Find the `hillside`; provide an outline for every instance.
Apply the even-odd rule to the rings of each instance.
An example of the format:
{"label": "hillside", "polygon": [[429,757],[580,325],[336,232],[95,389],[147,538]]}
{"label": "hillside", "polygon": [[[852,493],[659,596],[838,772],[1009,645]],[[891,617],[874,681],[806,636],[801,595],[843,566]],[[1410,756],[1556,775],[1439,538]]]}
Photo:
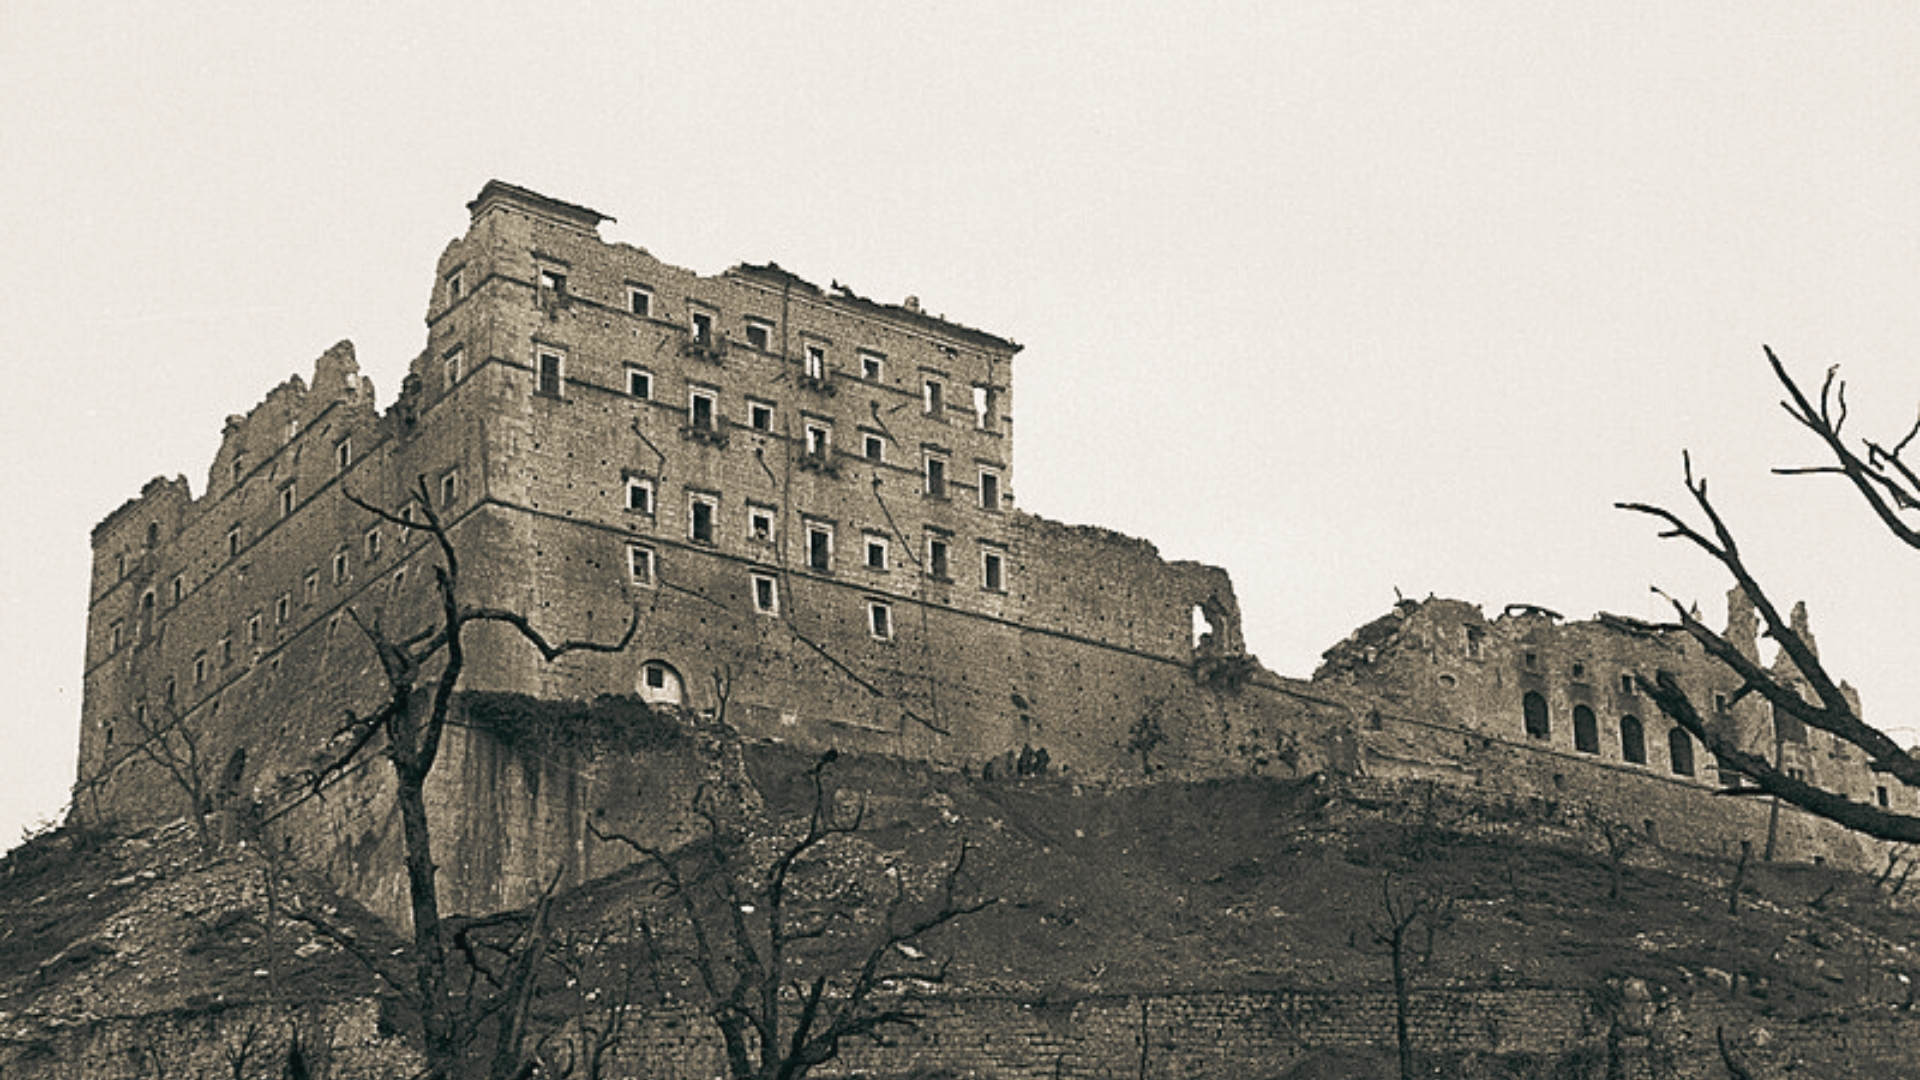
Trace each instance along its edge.
{"label": "hillside", "polygon": [[[1635,1044],[1647,1061],[1665,1053],[1681,1075],[1721,1075],[1713,1049],[1714,1027],[1723,1027],[1757,1075],[1846,1076],[1847,1060],[1814,1052],[1834,1026],[1906,1022],[1919,920],[1868,879],[1809,867],[1750,866],[1737,916],[1728,913],[1729,865],[1672,857],[1647,842],[1631,848],[1619,868],[1620,899],[1609,899],[1615,869],[1597,832],[1573,829],[1556,806],[1511,806],[1495,812],[1424,791],[1333,790],[1311,782],[1245,781],[1085,790],[1046,777],[988,783],[873,759],[846,759],[831,772],[843,792],[868,808],[857,851],[925,868],[945,865],[964,839],[971,845],[965,887],[999,903],[941,930],[925,947],[950,957],[949,994],[1034,1004],[1190,994],[1387,994],[1388,962],[1371,940],[1386,877],[1453,903],[1417,985],[1432,993],[1573,992],[1603,1003],[1629,999],[1662,1018]],[[183,824],[121,839],[63,831],[39,838],[0,861],[0,1066],[59,1052],[59,1036],[112,1017],[159,1013],[204,1018],[260,1001],[288,1010],[377,995],[381,988],[362,966],[300,921],[267,917],[270,864],[251,846],[202,855]],[[613,931],[645,912],[660,927],[672,923],[648,872],[636,869],[565,895],[555,909],[562,933],[633,945]],[[1566,1032],[1563,1055],[1431,1047],[1456,1075],[1604,1075],[1596,1051],[1604,1031]],[[1268,1075],[1388,1075],[1392,1047],[1303,1044]],[[756,786],[774,810],[802,811],[807,791],[792,781],[807,763],[774,747],[748,756]],[[397,957],[402,943],[296,875],[282,875],[274,905],[323,904],[365,941]],[[670,971],[653,986],[688,985]]]}

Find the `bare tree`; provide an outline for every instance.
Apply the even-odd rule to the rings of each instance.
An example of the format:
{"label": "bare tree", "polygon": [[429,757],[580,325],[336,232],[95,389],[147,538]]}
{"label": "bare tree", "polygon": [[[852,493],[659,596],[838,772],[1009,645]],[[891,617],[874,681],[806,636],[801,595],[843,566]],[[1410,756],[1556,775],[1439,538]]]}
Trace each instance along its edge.
{"label": "bare tree", "polygon": [[[1618,503],[1622,509],[1651,516],[1666,524],[1660,536],[1685,540],[1718,561],[1753,604],[1765,628],[1793,670],[1767,670],[1729,639],[1705,626],[1677,600],[1672,601],[1681,628],[1742,681],[1728,704],[1756,693],[1776,711],[1863,750],[1873,770],[1920,788],[1920,761],[1861,719],[1849,695],[1822,663],[1808,635],[1769,597],[1746,562],[1730,527],[1710,499],[1705,478],[1695,479],[1690,459],[1683,455],[1684,485],[1707,525],[1699,529],[1673,510],[1641,503]],[[1891,447],[1869,438],[1852,444],[1842,433],[1848,415],[1844,383],[1830,367],[1815,401],[1806,395],[1769,347],[1765,357],[1787,396],[1782,405],[1795,422],[1815,436],[1829,460],[1819,465],[1774,469],[1779,475],[1834,475],[1845,478],[1892,537],[1920,551],[1920,477],[1902,456],[1920,435],[1920,419]],[[1786,773],[1778,761],[1744,750],[1732,731],[1707,719],[1672,673],[1660,670],[1651,678],[1637,674],[1636,681],[1668,717],[1706,745],[1727,768],[1752,779],[1757,786],[1728,789],[1725,794],[1769,794],[1866,835],[1900,843],[1920,842],[1920,816],[1860,802]]]}
{"label": "bare tree", "polygon": [[965,843],[931,888],[912,896],[907,868],[895,863],[870,876],[851,869],[848,848],[839,841],[861,830],[865,806],[839,812],[824,776],[838,755],[829,750],[807,772],[812,807],[800,833],[779,839],[770,823],[756,822],[727,784],[703,784],[693,805],[707,832],[700,842],[672,851],[588,824],[597,838],[630,847],[660,873],[660,892],[677,910],[680,931],[690,942],[688,961],[705,994],[707,1014],[721,1035],[733,1080],[797,1080],[838,1056],[844,1043],[892,1027],[910,1028],[923,1017],[888,987],[912,980],[939,982],[946,968],[914,945],[934,929],[989,907],[995,899],[960,900],[958,894],[969,850]]}
{"label": "bare tree", "polygon": [[[390,636],[378,614],[369,622],[350,606],[347,613],[365,636],[380,661],[386,684],[383,703],[363,716],[349,712],[340,734],[348,747],[316,775],[314,788],[367,753],[379,752],[395,773],[395,796],[402,823],[413,938],[413,976],[406,998],[418,1008],[430,1078],[457,1076],[468,1058],[477,1028],[449,970],[447,929],[442,922],[424,788],[438,757],[454,698],[467,662],[464,634],[474,624],[498,624],[512,628],[549,663],[574,652],[618,653],[628,647],[639,625],[637,606],[623,636],[612,644],[573,639],[552,644],[518,611],[469,604],[462,599],[461,565],[449,531],[433,508],[426,479],[421,476],[410,493],[412,514],[395,514],[347,493],[350,502],[385,522],[432,539],[441,561],[434,567],[439,610],[419,628],[398,637]],[[512,952],[499,967],[483,958],[468,928],[464,990],[488,982],[496,1008],[509,1010],[494,1050],[491,1076],[522,1076],[529,1066],[520,1027],[533,976],[527,959],[537,966],[551,885],[539,901],[526,934],[513,938]]]}
{"label": "bare tree", "polygon": [[1452,922],[1453,903],[1451,898],[1440,896],[1427,889],[1413,886],[1391,871],[1382,877],[1382,893],[1377,918],[1367,923],[1373,944],[1383,949],[1390,960],[1395,1000],[1395,1029],[1401,1080],[1413,1080],[1415,1074],[1411,1025],[1411,991],[1414,974],[1432,962],[1436,935]]}

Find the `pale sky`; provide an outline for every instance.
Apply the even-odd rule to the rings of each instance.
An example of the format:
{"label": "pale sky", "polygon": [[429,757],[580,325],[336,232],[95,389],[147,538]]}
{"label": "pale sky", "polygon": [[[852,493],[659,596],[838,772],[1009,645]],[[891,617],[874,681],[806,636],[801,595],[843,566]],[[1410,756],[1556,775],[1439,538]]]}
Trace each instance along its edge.
{"label": "pale sky", "polygon": [[703,273],[765,260],[884,301],[917,295],[928,310],[1015,340],[1016,498],[1031,513],[1128,532],[1233,572],[1252,649],[1279,673],[1308,677],[1322,652],[1404,594],[1660,618],[1654,583],[1720,617],[1723,574],[1610,504],[1628,498],[1680,504],[1679,451],[1689,447],[1765,580],[1781,599],[1807,598],[1825,657],[1864,692],[1867,716],[1909,739],[1920,720],[1920,671],[1909,655],[1920,621],[1920,555],[1901,552],[1830,479],[1769,477],[1815,449],[1782,414],[1759,348],[1769,342],[1809,381],[1840,362],[1861,432],[1897,438],[1920,395],[1920,9],[1911,4],[773,4],[155,5],[0,2],[0,198],[11,256],[0,262],[0,356],[6,357],[0,630],[0,847],[64,805],[77,741],[91,526],[157,475],[185,474],[200,494],[224,422],[346,337],[387,404],[418,349],[436,255],[466,225],[465,203],[494,176],[616,216],[602,233]]}

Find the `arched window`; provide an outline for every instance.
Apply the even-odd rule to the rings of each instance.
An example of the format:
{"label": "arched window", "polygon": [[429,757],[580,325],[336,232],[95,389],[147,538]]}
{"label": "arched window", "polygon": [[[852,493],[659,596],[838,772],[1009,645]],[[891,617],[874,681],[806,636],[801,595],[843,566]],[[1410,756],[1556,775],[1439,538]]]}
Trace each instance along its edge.
{"label": "arched window", "polygon": [[1535,691],[1528,691],[1523,697],[1523,715],[1526,734],[1531,738],[1545,740],[1550,738],[1550,723],[1547,702],[1543,695]]}
{"label": "arched window", "polygon": [[684,693],[681,676],[671,665],[662,660],[648,660],[642,667],[638,688],[639,696],[650,704],[679,705],[683,703]]}
{"label": "arched window", "polygon": [[1621,749],[1623,760],[1636,764],[1646,764],[1646,756],[1643,727],[1641,721],[1631,714],[1621,717]]}
{"label": "arched window", "polygon": [[1693,746],[1690,735],[1682,728],[1676,727],[1671,729],[1668,736],[1671,770],[1675,775],[1693,776],[1695,772]]}
{"label": "arched window", "polygon": [[1574,738],[1576,750],[1583,753],[1599,754],[1599,740],[1596,717],[1592,709],[1586,705],[1580,704],[1574,707],[1573,712]]}

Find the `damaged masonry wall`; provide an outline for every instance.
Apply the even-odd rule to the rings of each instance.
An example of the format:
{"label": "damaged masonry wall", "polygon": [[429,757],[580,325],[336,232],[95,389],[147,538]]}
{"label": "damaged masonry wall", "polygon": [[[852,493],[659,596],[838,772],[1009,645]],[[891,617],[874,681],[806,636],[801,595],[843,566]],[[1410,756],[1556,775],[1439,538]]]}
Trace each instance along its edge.
{"label": "damaged masonry wall", "polygon": [[[260,815],[310,863],[381,912],[402,911],[398,839],[384,765],[373,759],[315,796],[305,781],[331,758],[343,715],[375,708],[385,688],[374,655],[347,612],[401,634],[425,626],[433,614],[433,553],[414,536],[355,507],[347,495],[398,510],[421,481],[461,554],[466,601],[523,611],[551,638],[616,639],[637,610],[641,628],[630,650],[544,665],[522,640],[484,625],[469,635],[467,690],[564,702],[630,694],[691,716],[716,711],[725,688],[728,722],[752,738],[891,754],[1002,776],[1033,771],[1095,780],[1239,770],[1315,771],[1341,752],[1344,710],[1262,670],[1244,652],[1233,586],[1222,569],[1163,560],[1149,542],[1032,517],[1013,506],[1011,341],[837,287],[825,291],[768,263],[705,277],[599,238],[595,212],[495,182],[472,204],[473,226],[441,255],[428,310],[428,339],[392,408],[380,414],[345,342],[230,425],[199,497],[182,480],[158,480],[97,527],[76,811],[86,820],[158,821],[178,815],[188,801]],[[456,730],[431,785],[450,906],[475,911],[520,903],[556,863],[581,880],[618,866],[581,835],[589,814],[680,802],[699,778],[694,764],[598,744],[535,746],[504,731]],[[176,768],[153,761],[141,746],[161,746]]]}
{"label": "damaged masonry wall", "polygon": [[[1633,684],[1633,675],[1668,670],[1753,752],[1774,755],[1808,779],[1859,801],[1920,812],[1920,794],[1870,770],[1858,749],[1782,717],[1756,696],[1732,702],[1739,681],[1682,631],[1609,614],[1573,623],[1539,607],[1514,604],[1490,621],[1475,604],[1433,598],[1402,603],[1326,653],[1313,685],[1372,697],[1359,732],[1366,774],[1378,779],[1437,783],[1484,793],[1489,799],[1525,798],[1562,804],[1570,816],[1631,825],[1660,842],[1719,855],[1736,855],[1743,839],[1762,852],[1771,833],[1776,858],[1878,869],[1885,864],[1880,845],[1789,806],[1774,816],[1770,800],[1717,798],[1714,793],[1739,778],[1721,774],[1707,750],[1670,722]],[[1737,589],[1729,595],[1727,637],[1758,658],[1752,604]],[[1804,608],[1794,618],[1805,627]]]}

